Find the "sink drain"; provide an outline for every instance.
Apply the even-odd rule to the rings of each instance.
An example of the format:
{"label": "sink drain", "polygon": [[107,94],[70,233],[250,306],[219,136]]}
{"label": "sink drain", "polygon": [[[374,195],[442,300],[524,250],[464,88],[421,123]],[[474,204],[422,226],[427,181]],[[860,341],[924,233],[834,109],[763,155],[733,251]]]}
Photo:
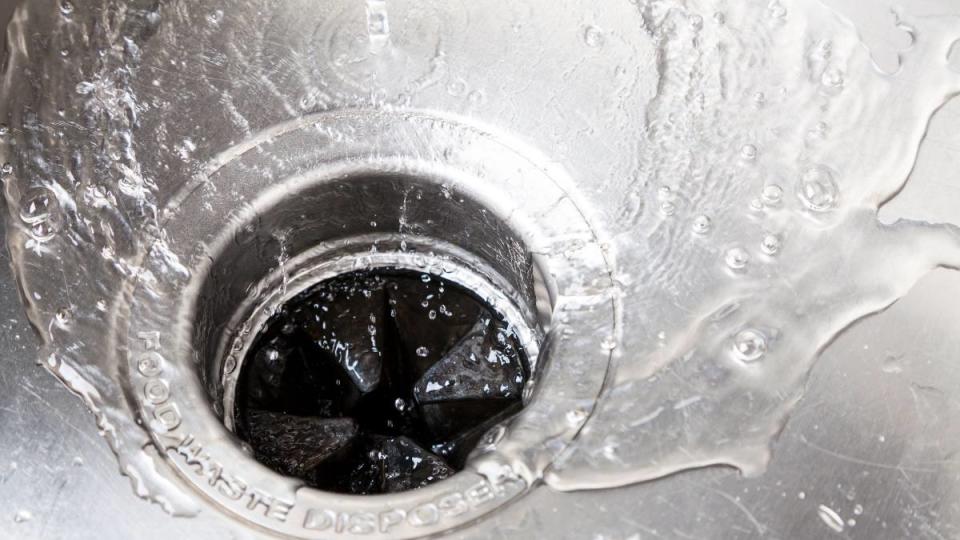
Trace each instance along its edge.
{"label": "sink drain", "polygon": [[237,390],[237,433],[251,445],[258,460],[281,474],[298,477],[312,487],[334,492],[364,494],[397,492],[418,488],[446,478],[464,467],[467,456],[487,430],[521,409],[521,395],[529,370],[518,340],[503,317],[466,289],[433,274],[385,269],[350,272],[322,282],[291,299],[268,322],[246,355]]}
{"label": "sink drain", "polygon": [[614,287],[608,246],[567,187],[574,183],[550,161],[519,142],[460,121],[420,112],[356,110],[317,114],[271,128],[215,157],[162,211],[164,237],[145,255],[111,339],[125,359],[118,373],[133,412],[150,437],[160,471],[144,478],[152,482],[169,469],[179,485],[202,495],[204,503],[261,529],[296,538],[362,537],[409,538],[449,531],[492,513],[525,493],[581,429],[607,376],[616,327]]}

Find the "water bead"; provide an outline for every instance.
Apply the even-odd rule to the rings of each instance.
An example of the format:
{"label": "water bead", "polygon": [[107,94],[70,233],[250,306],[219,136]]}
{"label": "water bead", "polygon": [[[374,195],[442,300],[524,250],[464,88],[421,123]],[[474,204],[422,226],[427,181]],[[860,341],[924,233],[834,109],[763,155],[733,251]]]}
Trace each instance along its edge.
{"label": "water bead", "polygon": [[744,329],[737,334],[734,338],[733,347],[735,355],[742,361],[746,363],[751,363],[759,360],[766,354],[768,345],[766,338],[760,331],[753,329]]}

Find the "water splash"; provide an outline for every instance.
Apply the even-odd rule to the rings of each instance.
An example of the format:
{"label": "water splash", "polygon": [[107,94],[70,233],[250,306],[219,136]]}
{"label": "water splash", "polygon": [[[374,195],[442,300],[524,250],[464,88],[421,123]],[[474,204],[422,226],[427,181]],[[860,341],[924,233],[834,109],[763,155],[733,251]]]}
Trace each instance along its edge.
{"label": "water splash", "polygon": [[[643,254],[620,262],[634,270],[631,288],[626,292],[625,333],[615,376],[577,440],[546,473],[549,485],[566,490],[620,486],[706,465],[730,464],[749,476],[761,473],[770,457],[770,445],[803,392],[806,377],[818,352],[848,325],[897,301],[922,275],[939,266],[960,268],[960,230],[956,226],[901,221],[889,226],[877,222],[877,207],[900,190],[913,166],[930,115],[960,88],[960,80],[946,65],[947,51],[960,33],[956,19],[900,19],[913,29],[914,45],[902,55],[900,70],[890,75],[877,70],[851,24],[815,2],[792,2],[774,27],[759,17],[758,8],[731,5],[724,19],[742,21],[737,31],[719,22],[702,26],[686,24],[704,4],[658,11],[659,2],[640,3],[647,30],[661,39],[660,90],[648,106],[642,177],[670,183],[686,199],[697,202],[690,212],[706,211],[718,221],[711,247],[699,244],[650,218],[621,238],[621,252]],[[742,129],[757,135],[758,146],[775,150],[776,157],[752,151],[758,171],[743,168],[744,148],[730,145]],[[721,267],[691,268],[688,261],[707,258],[726,244]],[[748,103],[761,93],[777,98],[773,115]],[[663,331],[673,338],[658,344],[652,332]],[[705,230],[703,216],[694,217],[694,232]],[[694,397],[697,403],[679,410],[674,405]],[[794,184],[792,199],[778,184]],[[686,106],[693,94],[704,109]],[[806,59],[799,66],[786,58]]]}

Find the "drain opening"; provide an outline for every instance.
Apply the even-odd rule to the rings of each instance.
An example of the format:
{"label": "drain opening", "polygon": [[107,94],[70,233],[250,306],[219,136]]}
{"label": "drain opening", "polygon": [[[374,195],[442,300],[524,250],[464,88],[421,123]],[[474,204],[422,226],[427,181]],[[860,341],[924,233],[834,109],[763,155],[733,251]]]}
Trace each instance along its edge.
{"label": "drain opening", "polygon": [[418,488],[443,479],[462,469],[471,451],[488,430],[519,411],[530,368],[519,341],[504,318],[471,291],[433,274],[385,268],[350,272],[322,281],[291,299],[269,319],[249,349],[238,380],[235,417],[237,434],[252,447],[257,460],[281,474],[302,479],[309,486],[331,492],[359,494],[392,493]]}

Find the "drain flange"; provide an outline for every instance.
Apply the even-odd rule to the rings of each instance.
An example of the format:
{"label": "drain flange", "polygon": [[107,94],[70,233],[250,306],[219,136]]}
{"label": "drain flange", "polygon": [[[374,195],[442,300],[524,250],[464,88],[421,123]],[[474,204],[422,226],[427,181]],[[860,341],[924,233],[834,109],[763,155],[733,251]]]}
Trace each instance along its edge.
{"label": "drain flange", "polygon": [[[164,210],[164,257],[143,257],[140,277],[131,289],[114,350],[125,352],[124,387],[161,460],[178,474],[167,485],[203,493],[203,503],[269,531],[298,538],[329,538],[332,534],[409,538],[449,531],[492,513],[524,493],[578,432],[606,378],[611,352],[597,342],[616,333],[616,294],[604,241],[567,187],[574,185],[563,170],[520,142],[450,118],[418,112],[357,110],[323,113],[282,124],[222,152]],[[316,452],[289,476],[256,461],[236,416],[239,379],[259,329],[285,304],[314,285],[358,269],[392,268],[438,275],[483,299],[512,326],[530,366],[523,390],[523,409],[478,444],[477,455],[451,477],[417,489],[374,496],[354,496],[309,487],[301,477],[326,456]],[[545,313],[536,298],[533,275],[540,275],[547,299]],[[164,482],[160,471],[143,478],[148,482]],[[319,417],[301,416],[309,424]]]}

